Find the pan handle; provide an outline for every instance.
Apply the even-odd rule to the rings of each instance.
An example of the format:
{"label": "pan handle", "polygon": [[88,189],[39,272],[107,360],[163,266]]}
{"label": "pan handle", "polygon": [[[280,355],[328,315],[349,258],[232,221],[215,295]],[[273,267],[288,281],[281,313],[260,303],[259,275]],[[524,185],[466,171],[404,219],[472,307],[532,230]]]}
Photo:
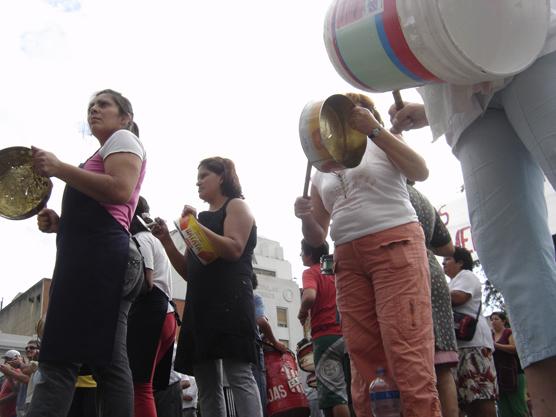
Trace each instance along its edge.
{"label": "pan handle", "polygon": [[393,90],[392,93],[395,102],[396,110],[400,110],[404,107],[404,103],[399,90]]}
{"label": "pan handle", "polygon": [[308,198],[309,196],[308,192],[310,179],[311,175],[312,163],[311,165],[310,161],[307,161],[307,165],[306,170],[305,180],[303,192],[303,196],[304,198]]}

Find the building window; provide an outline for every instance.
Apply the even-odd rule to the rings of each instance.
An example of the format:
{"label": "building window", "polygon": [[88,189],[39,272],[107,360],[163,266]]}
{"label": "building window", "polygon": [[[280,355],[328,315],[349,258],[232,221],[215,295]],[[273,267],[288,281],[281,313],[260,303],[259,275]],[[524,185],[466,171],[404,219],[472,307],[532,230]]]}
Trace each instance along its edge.
{"label": "building window", "polygon": [[288,313],[287,315],[288,310],[287,308],[279,307],[277,307],[277,323],[278,327],[288,327]]}
{"label": "building window", "polygon": [[260,268],[253,267],[253,272],[254,272],[258,275],[264,275],[274,277],[276,277],[276,272]]}
{"label": "building window", "polygon": [[289,342],[288,340],[280,339],[278,340],[282,343],[289,349]]}

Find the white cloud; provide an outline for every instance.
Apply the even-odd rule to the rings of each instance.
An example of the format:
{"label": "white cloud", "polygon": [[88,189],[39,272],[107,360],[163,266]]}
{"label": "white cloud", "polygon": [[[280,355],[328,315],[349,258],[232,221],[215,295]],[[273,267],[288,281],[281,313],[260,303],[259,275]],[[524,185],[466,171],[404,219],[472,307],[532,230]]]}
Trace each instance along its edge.
{"label": "white cloud", "polygon": [[49,5],[60,10],[64,12],[76,12],[80,10],[81,9],[81,5],[80,1],[76,0],[45,0]]}

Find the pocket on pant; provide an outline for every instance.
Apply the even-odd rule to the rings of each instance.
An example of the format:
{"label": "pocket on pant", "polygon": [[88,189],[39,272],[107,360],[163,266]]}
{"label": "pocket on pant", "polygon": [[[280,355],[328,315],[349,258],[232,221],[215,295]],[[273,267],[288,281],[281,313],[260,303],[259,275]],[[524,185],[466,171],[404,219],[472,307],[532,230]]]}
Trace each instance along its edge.
{"label": "pocket on pant", "polygon": [[398,239],[386,242],[380,245],[380,247],[387,257],[389,261],[389,268],[394,269],[399,269],[407,267],[411,264],[410,259],[408,252],[411,246],[411,242],[412,242],[410,238],[405,238],[401,239]]}

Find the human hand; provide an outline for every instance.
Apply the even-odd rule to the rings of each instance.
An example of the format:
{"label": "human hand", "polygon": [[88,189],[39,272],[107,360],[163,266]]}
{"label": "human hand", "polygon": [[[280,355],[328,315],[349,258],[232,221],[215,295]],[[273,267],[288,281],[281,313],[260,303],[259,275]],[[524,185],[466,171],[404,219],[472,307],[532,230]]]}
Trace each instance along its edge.
{"label": "human hand", "polygon": [[154,221],[155,222],[150,229],[151,233],[158,239],[160,240],[163,245],[171,241],[171,237],[166,223],[162,218],[157,217]]}
{"label": "human hand", "polygon": [[280,341],[276,341],[273,345],[274,348],[278,350],[278,351],[282,353],[286,353],[288,350],[287,346],[281,342]]}
{"label": "human hand", "polygon": [[181,217],[185,217],[190,214],[194,216],[196,219],[197,215],[197,212],[195,208],[191,206],[187,205],[184,205],[182,212]]}
{"label": "human hand", "polygon": [[300,310],[297,317],[299,320],[302,326],[304,326],[306,321],[308,317],[308,313],[309,312]]}
{"label": "human hand", "polygon": [[57,233],[58,229],[59,221],[59,217],[57,213],[52,209],[44,208],[38,213],[37,218],[37,224],[40,231],[44,233]]}
{"label": "human hand", "polygon": [[62,163],[54,154],[32,146],[32,151],[33,165],[36,173],[42,176],[48,177],[57,176],[58,173],[62,164]]}
{"label": "human hand", "polygon": [[295,216],[301,219],[307,218],[312,216],[313,208],[312,202],[311,202],[310,198],[302,197],[297,197],[294,206],[294,210]]}
{"label": "human hand", "polygon": [[192,401],[193,399],[194,398],[190,395],[184,394],[183,396],[183,400],[186,401]]}
{"label": "human hand", "polygon": [[424,105],[419,103],[410,103],[404,102],[404,107],[398,111],[395,104],[390,107],[389,112],[392,124],[391,133],[397,134],[407,130],[418,129],[428,125],[428,121],[426,115]]}
{"label": "human hand", "polygon": [[368,109],[360,106],[357,106],[352,109],[349,120],[349,123],[352,128],[366,135],[371,134],[373,129],[381,126],[380,124]]}

